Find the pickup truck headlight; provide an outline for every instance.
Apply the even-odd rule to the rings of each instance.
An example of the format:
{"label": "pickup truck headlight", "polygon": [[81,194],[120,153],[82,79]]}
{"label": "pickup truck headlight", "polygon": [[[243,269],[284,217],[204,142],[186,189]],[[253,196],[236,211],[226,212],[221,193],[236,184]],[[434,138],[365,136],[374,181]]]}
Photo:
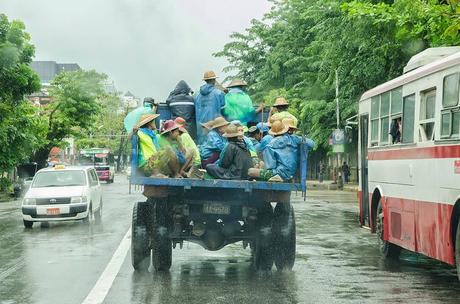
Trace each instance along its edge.
{"label": "pickup truck headlight", "polygon": [[23,201],[23,205],[36,205],[36,199],[34,198],[25,198]]}
{"label": "pickup truck headlight", "polygon": [[76,197],[72,197],[71,199],[71,203],[83,203],[87,202],[87,197],[85,196],[80,196]]}

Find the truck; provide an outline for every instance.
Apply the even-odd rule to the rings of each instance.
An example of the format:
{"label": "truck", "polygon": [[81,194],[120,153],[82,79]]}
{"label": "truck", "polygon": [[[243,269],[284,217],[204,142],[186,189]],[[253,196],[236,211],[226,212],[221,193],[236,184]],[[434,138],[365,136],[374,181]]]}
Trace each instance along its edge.
{"label": "truck", "polygon": [[292,269],[295,261],[296,241],[296,229],[294,209],[291,200],[291,191],[302,191],[305,198],[308,150],[305,145],[301,145],[299,159],[299,169],[294,181],[287,183],[240,180],[208,180],[188,178],[163,178],[147,177],[138,170],[138,138],[135,133],[131,139],[132,146],[131,155],[131,184],[143,186],[143,193],[147,200],[135,203],[132,215],[131,259],[133,268],[139,271],[148,270],[151,261],[154,271],[168,271],[172,264],[172,250],[183,247],[184,241],[197,243],[207,250],[216,251],[230,244],[241,242],[244,249],[250,247],[253,265],[257,270],[268,271],[275,265],[277,269]]}

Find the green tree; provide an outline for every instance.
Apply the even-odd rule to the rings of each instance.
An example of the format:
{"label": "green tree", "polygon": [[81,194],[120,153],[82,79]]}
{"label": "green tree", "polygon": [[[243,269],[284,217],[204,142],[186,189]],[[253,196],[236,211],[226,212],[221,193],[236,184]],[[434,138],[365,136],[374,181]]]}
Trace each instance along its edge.
{"label": "green tree", "polygon": [[227,58],[230,64],[226,69],[245,79],[250,86],[250,93],[256,101],[265,100],[269,105],[277,91],[291,102],[291,111],[299,117],[302,130],[315,139],[321,151],[328,151],[328,137],[336,127],[335,110],[335,75],[337,70],[340,84],[339,99],[341,114],[340,120],[342,128],[344,120],[357,112],[357,101],[363,92],[401,74],[404,66],[411,56],[427,47],[459,44],[458,25],[458,0],[441,1],[429,0],[398,0],[394,1],[362,0],[349,1],[333,0],[273,0],[273,7],[261,21],[253,20],[251,26],[243,33],[234,33],[221,52],[214,55]]}
{"label": "green tree", "polygon": [[33,151],[37,149],[42,144],[44,136],[44,126],[43,122],[37,114],[37,109],[30,105],[28,101],[24,100],[25,94],[30,94],[39,90],[40,86],[39,78],[29,66],[34,54],[34,47],[30,42],[30,38],[29,34],[25,32],[25,28],[22,22],[15,20],[10,22],[5,14],[0,14],[0,175],[4,172],[8,171],[27,159]]}
{"label": "green tree", "polygon": [[96,119],[100,112],[100,106],[97,99],[104,94],[103,87],[103,82],[107,77],[92,70],[88,71],[82,70],[71,72],[64,72],[59,74],[53,79],[49,91],[52,98],[52,102],[44,108],[43,115],[46,119],[47,124],[46,135],[46,140],[44,144],[35,154],[34,159],[41,165],[45,165],[50,149],[55,146],[60,147],[65,146],[64,139],[71,136],[77,138],[82,136],[94,126]]}

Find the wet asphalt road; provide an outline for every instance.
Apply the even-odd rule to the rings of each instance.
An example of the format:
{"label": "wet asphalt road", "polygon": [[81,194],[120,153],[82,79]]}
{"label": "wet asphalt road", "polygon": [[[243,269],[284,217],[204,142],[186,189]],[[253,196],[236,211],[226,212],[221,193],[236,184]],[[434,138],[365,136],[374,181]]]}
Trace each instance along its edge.
{"label": "wet asphalt road", "polygon": [[[173,265],[169,273],[137,273],[132,270],[129,251],[103,303],[323,303],[459,303],[460,288],[455,270],[451,267],[419,255],[404,253],[399,261],[385,261],[379,255],[376,244],[376,237],[357,225],[358,210],[355,193],[330,191],[310,191],[306,204],[302,201],[300,196],[293,196],[297,225],[297,260],[292,272],[256,273],[251,266],[249,249],[245,250],[238,243],[216,252],[209,252],[194,244],[185,243],[182,250],[173,250]],[[128,195],[128,187],[125,176],[117,176],[116,183],[103,186],[104,208],[101,224],[77,222],[55,223],[46,228],[36,224],[32,230],[25,230],[22,225],[18,202],[0,203],[0,303],[82,303],[103,272],[130,226],[132,204],[144,198],[138,193]]]}

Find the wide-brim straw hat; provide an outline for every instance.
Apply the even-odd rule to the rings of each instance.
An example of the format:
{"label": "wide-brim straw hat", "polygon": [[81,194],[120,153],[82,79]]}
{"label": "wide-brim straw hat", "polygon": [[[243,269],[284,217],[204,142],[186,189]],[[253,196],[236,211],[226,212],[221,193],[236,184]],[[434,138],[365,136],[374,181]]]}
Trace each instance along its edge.
{"label": "wide-brim straw hat", "polygon": [[215,121],[212,120],[210,121],[209,121],[205,123],[200,123],[202,127],[203,127],[208,130],[211,130],[213,126],[213,122]]}
{"label": "wide-brim straw hat", "polygon": [[245,135],[244,134],[244,133],[240,131],[238,131],[238,127],[236,125],[230,124],[232,125],[229,125],[226,131],[222,136],[226,138],[231,138],[241,136]]}
{"label": "wide-brim straw hat", "polygon": [[159,114],[145,114],[141,116],[136,126],[138,128],[140,128],[146,124],[154,120],[160,116]]}
{"label": "wide-brim straw hat", "polygon": [[211,128],[211,129],[215,129],[221,127],[226,126],[230,124],[229,122],[224,119],[226,118],[221,117],[217,117],[213,122]]}
{"label": "wide-brim straw hat", "polygon": [[217,77],[214,71],[207,71],[204,73],[203,80],[207,80],[216,79]]}
{"label": "wide-brim straw hat", "polygon": [[271,128],[269,132],[270,135],[282,135],[288,132],[289,128],[289,126],[283,124],[283,122],[279,120],[278,120],[273,123]]}
{"label": "wide-brim straw hat", "polygon": [[164,134],[180,128],[180,127],[175,121],[171,120],[166,120],[163,126],[163,130],[162,130],[161,134]]}
{"label": "wide-brim straw hat", "polygon": [[243,80],[239,79],[235,79],[231,81],[229,85],[227,85],[227,88],[238,87],[248,86],[247,85],[247,83]]}
{"label": "wide-brim straw hat", "polygon": [[278,99],[277,97],[273,106],[276,107],[281,106],[285,106],[289,105],[288,101],[283,97],[278,97]]}
{"label": "wide-brim straw hat", "polygon": [[291,129],[293,129],[298,130],[297,126],[295,124],[293,119],[291,118],[285,118],[281,120],[283,121],[281,122],[285,125],[286,125]]}

